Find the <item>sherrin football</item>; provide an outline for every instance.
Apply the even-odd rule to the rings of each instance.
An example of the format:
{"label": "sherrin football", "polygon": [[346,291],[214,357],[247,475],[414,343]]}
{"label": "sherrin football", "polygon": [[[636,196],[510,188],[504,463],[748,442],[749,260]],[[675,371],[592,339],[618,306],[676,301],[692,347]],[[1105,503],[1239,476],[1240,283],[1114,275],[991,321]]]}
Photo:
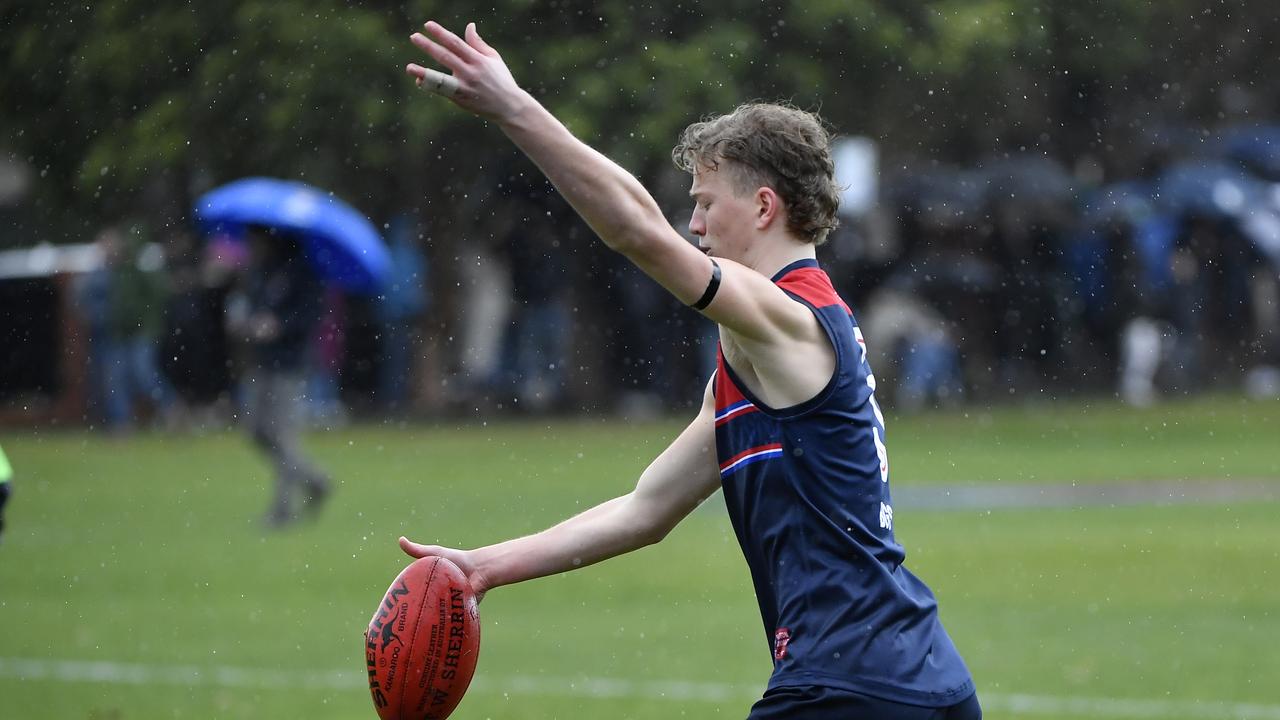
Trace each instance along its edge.
{"label": "sherrin football", "polygon": [[474,674],[478,657],[480,634],[477,600],[463,572],[453,563],[441,557],[426,557],[414,561],[397,576],[376,609],[365,636],[365,654],[370,693],[381,720],[445,720],[459,704]]}

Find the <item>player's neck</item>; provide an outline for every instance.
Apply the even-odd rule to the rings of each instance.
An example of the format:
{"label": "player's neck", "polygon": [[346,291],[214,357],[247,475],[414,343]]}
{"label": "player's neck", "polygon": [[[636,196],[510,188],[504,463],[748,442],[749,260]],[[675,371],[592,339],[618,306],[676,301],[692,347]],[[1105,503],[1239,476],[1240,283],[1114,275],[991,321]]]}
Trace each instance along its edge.
{"label": "player's neck", "polygon": [[745,264],[768,278],[774,277],[779,271],[797,261],[807,259],[816,259],[816,246],[812,243],[797,240],[788,235],[772,238],[772,242],[758,244],[754,249],[753,257],[749,258]]}

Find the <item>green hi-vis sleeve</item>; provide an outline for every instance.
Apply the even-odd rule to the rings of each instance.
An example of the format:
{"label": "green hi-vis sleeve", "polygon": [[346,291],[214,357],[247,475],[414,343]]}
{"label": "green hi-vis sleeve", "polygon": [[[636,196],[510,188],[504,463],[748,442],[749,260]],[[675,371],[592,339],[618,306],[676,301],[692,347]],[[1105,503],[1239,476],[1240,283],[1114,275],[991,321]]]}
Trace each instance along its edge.
{"label": "green hi-vis sleeve", "polygon": [[2,448],[0,448],[0,483],[8,482],[12,476],[12,469],[4,453]]}

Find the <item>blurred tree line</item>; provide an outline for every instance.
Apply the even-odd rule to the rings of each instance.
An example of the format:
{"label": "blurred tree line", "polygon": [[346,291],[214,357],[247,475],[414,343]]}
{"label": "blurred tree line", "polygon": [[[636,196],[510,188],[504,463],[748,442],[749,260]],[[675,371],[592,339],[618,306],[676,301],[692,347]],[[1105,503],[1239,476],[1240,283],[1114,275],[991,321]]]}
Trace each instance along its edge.
{"label": "blurred tree line", "polygon": [[488,41],[500,49],[518,77],[578,134],[645,178],[664,170],[675,135],[686,123],[749,99],[784,99],[821,111],[840,133],[875,136],[894,166],[970,160],[981,155],[1028,148],[1067,160],[1090,153],[1108,164],[1131,163],[1134,142],[1170,124],[1209,128],[1231,115],[1274,114],[1280,103],[1280,76],[1274,72],[1280,23],[1274,0],[1042,3],[1019,0],[811,0],[787,3],[726,0],[718,3],[542,0],[496,0],[481,11],[457,3],[317,0],[255,0],[196,3],[120,0],[70,4],[10,0],[1,4],[0,152],[30,167],[35,180],[22,215],[0,234],[0,246],[43,240],[84,240],[86,227],[106,217],[143,210],[180,224],[194,195],[222,182],[252,174],[295,177],[332,190],[379,221],[402,209],[418,213],[441,231],[461,222],[467,233],[482,232],[487,182],[512,149],[481,122],[417,91],[401,69],[419,56],[406,37],[430,17],[456,29],[474,19]]}

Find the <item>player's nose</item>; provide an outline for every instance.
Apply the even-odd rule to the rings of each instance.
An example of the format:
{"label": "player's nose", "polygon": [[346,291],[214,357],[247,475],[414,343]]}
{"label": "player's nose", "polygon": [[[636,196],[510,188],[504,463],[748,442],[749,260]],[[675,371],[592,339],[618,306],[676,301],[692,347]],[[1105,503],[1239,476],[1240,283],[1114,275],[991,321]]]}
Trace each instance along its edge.
{"label": "player's nose", "polygon": [[700,237],[705,235],[706,229],[705,223],[697,212],[694,212],[690,219],[688,227],[691,234]]}

